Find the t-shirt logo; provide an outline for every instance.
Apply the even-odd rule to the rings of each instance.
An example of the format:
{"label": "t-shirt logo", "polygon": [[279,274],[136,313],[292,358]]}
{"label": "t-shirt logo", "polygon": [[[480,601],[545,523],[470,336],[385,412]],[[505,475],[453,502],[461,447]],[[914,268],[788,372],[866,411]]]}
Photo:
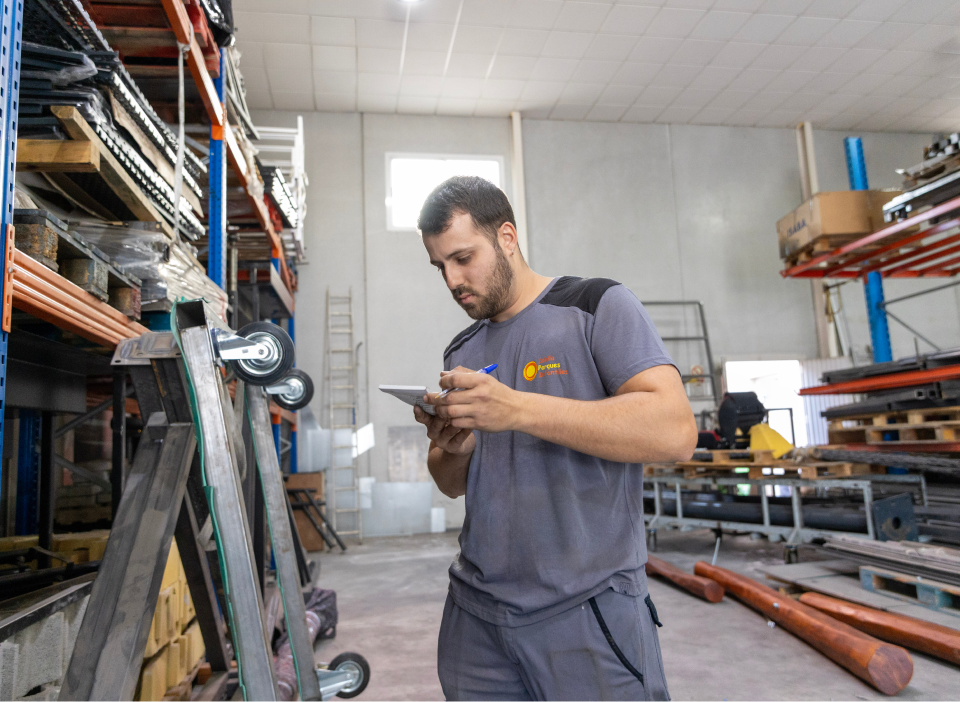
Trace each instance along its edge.
{"label": "t-shirt logo", "polygon": [[561,364],[557,362],[554,356],[546,356],[548,357],[538,359],[538,361],[532,361],[525,365],[523,369],[523,376],[527,381],[531,381],[539,377],[543,377],[557,375],[568,375],[568,371],[561,368]]}
{"label": "t-shirt logo", "polygon": [[524,367],[523,372],[523,376],[525,380],[530,381],[534,380],[537,376],[538,369],[538,365],[535,361],[531,361]]}

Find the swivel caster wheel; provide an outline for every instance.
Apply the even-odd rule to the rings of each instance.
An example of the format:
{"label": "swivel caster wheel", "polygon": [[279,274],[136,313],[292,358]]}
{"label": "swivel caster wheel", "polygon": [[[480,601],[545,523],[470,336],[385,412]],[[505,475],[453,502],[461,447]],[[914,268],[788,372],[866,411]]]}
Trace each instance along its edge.
{"label": "swivel caster wheel", "polygon": [[350,652],[344,652],[335,657],[327,666],[328,670],[333,670],[347,672],[352,676],[353,682],[336,693],[339,698],[352,698],[361,694],[367,686],[370,678],[370,668],[368,662],[361,654]]}
{"label": "swivel caster wheel", "polygon": [[230,363],[234,372],[238,378],[251,385],[268,386],[281,380],[292,367],[295,361],[295,347],[289,335],[280,327],[268,322],[254,322],[243,327],[236,335],[258,345],[265,352],[251,357],[231,360]]}
{"label": "swivel caster wheel", "polygon": [[273,400],[282,408],[292,411],[296,411],[308,405],[314,394],[314,385],[309,375],[298,369],[293,369],[277,383],[267,386],[266,391],[273,396]]}

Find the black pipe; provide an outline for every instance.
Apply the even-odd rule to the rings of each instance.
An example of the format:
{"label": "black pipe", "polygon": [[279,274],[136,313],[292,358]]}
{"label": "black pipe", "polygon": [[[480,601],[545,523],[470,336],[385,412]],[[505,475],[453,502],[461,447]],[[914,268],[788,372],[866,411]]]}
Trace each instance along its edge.
{"label": "black pipe", "polygon": [[[763,525],[762,506],[756,497],[756,501],[740,499],[735,501],[724,501],[720,499],[711,499],[701,493],[683,497],[683,517],[715,521],[727,521]],[[862,506],[802,504],[801,509],[805,528],[862,533],[867,533],[866,515]],[[770,498],[768,503],[771,526],[793,527],[793,516],[792,505],[779,503]],[[669,500],[663,492],[661,513],[665,516],[676,516],[675,494],[671,491]],[[645,514],[649,516],[656,512],[652,491],[644,491]]]}

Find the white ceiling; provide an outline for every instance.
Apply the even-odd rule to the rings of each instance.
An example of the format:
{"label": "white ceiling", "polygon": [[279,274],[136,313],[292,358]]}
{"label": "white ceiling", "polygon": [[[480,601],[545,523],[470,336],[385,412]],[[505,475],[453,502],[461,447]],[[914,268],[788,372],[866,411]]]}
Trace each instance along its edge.
{"label": "white ceiling", "polygon": [[823,128],[899,131],[956,131],[960,124],[960,0],[423,0],[410,6],[397,0],[233,0],[242,70],[251,108],[454,115],[505,116],[515,109],[532,118],[787,127],[806,119]]}

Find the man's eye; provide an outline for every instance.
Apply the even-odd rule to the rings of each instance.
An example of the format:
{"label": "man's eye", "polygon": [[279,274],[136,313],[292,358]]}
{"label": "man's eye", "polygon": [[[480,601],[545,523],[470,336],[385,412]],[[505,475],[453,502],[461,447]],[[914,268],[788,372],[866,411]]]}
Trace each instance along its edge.
{"label": "man's eye", "polygon": [[457,261],[459,264],[464,265],[469,262],[470,258],[469,256],[458,259]]}

